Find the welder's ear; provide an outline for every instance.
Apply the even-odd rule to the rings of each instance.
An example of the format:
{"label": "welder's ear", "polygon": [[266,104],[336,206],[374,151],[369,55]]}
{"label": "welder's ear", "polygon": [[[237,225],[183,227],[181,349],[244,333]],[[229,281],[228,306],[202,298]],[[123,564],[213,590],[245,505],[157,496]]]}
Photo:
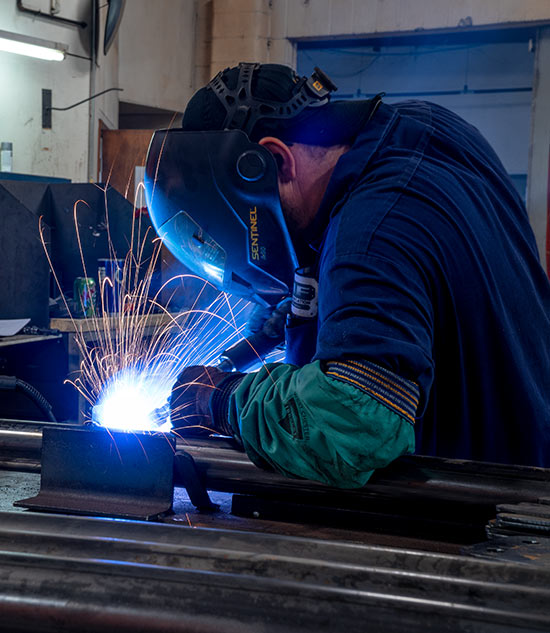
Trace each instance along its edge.
{"label": "welder's ear", "polygon": [[271,152],[274,157],[277,164],[279,180],[284,183],[288,182],[296,178],[296,161],[288,145],[287,145],[279,139],[275,137],[263,137],[258,143],[263,146]]}

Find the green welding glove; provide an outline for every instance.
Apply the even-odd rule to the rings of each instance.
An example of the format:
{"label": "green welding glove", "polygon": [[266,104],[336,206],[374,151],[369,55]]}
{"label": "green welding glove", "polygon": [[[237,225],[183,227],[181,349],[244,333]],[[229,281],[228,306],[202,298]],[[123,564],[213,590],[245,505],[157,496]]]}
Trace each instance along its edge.
{"label": "green welding glove", "polygon": [[186,368],[182,371],[172,389],[170,400],[170,411],[172,426],[175,431],[186,437],[203,437],[213,434],[218,434],[233,437],[240,443],[239,433],[230,426],[228,413],[230,395],[246,374],[235,372],[224,372],[214,367],[204,366],[192,366]]}

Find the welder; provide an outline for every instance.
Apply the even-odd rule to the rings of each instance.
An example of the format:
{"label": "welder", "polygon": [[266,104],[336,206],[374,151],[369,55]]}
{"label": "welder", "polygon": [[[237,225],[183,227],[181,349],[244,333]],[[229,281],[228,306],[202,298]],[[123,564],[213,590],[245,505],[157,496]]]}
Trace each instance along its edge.
{"label": "welder", "polygon": [[449,110],[432,103],[412,100],[388,106],[380,95],[368,100],[339,101],[331,98],[336,87],[320,69],[303,78],[284,65],[244,63],[224,71],[193,96],[184,113],[182,129],[162,136],[162,151],[153,152],[148,198],[153,222],[170,249],[189,266],[209,277],[217,286],[255,300],[280,324],[288,302],[279,302],[294,293],[286,324],[286,362],[268,364],[249,374],[224,372],[214,367],[189,367],[182,372],[171,397],[176,427],[201,425],[234,438],[257,466],[342,487],[364,486],[374,470],[407,453],[495,462],[550,466],[550,285],[541,264],[525,207],[498,157],[479,131]]}

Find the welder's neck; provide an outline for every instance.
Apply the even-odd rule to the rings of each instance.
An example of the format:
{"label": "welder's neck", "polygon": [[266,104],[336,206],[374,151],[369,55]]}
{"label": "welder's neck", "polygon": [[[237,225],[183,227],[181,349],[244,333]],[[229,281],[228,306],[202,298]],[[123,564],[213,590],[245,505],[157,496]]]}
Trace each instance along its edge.
{"label": "welder's neck", "polygon": [[279,192],[285,218],[299,260],[305,256],[309,256],[313,226],[327,188],[337,163],[341,156],[349,150],[349,145],[340,145],[331,147],[309,146],[296,143],[291,145],[291,153],[294,160],[293,166],[286,178],[279,177]]}

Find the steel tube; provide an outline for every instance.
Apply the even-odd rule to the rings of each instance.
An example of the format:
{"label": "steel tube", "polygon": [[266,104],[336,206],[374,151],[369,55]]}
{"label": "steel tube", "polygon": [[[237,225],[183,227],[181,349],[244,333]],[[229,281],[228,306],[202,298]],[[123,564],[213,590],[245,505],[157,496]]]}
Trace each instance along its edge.
{"label": "steel tube", "polygon": [[[338,490],[317,482],[288,478],[276,473],[257,468],[244,453],[234,449],[229,442],[217,439],[187,442],[178,439],[176,448],[186,450],[194,459],[205,486],[213,490],[269,495],[287,493],[307,495],[311,500],[318,496],[325,502],[332,496],[340,502],[360,507],[368,500],[381,495],[388,498],[402,497],[412,500],[425,499],[484,506],[523,501],[534,501],[550,496],[550,469],[522,466],[513,466],[418,456],[402,458],[387,468],[377,471],[365,487],[358,490]],[[0,468],[14,466],[24,470],[35,470],[40,460],[42,429],[47,423],[0,420]]]}
{"label": "steel tube", "polygon": [[0,607],[3,625],[11,630],[54,631],[146,630],[203,631],[246,631],[250,630],[279,631],[364,631],[367,621],[371,630],[426,632],[447,630],[520,631],[549,630],[550,571],[519,564],[502,563],[448,555],[255,533],[197,529],[154,524],[48,515],[0,513]]}

